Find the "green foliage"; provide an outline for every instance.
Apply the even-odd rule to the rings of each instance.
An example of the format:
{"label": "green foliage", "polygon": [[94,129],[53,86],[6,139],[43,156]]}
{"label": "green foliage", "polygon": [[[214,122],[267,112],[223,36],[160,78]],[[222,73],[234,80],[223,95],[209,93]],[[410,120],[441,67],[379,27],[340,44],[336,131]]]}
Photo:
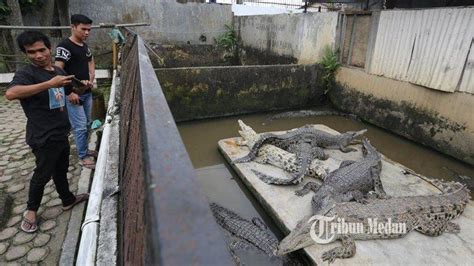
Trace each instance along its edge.
{"label": "green foliage", "polygon": [[234,26],[225,25],[226,29],[227,29],[225,33],[217,38],[216,40],[217,44],[225,49],[224,59],[225,59],[233,64],[239,64],[240,45],[239,44],[236,33],[233,27]]}
{"label": "green foliage", "polygon": [[323,80],[324,85],[325,89],[325,95],[332,87],[333,82],[334,78],[334,75],[340,64],[338,60],[338,52],[334,50],[328,46],[327,45],[324,49],[324,54],[321,63],[324,69]]}
{"label": "green foliage", "polygon": [[11,12],[11,10],[8,6],[5,0],[0,0],[0,23],[5,24],[6,24],[6,20],[7,16],[9,16]]}
{"label": "green foliage", "polygon": [[[19,0],[19,2],[20,8],[23,14],[27,14],[32,12],[32,11],[42,7],[43,3],[43,0]],[[2,24],[6,24],[6,19],[11,13],[11,9],[8,5],[6,1],[7,0],[0,0],[0,23]]]}
{"label": "green foliage", "polygon": [[19,0],[20,9],[21,9],[23,14],[27,13],[31,13],[33,11],[38,9],[42,7],[43,3],[43,1],[41,0]]}

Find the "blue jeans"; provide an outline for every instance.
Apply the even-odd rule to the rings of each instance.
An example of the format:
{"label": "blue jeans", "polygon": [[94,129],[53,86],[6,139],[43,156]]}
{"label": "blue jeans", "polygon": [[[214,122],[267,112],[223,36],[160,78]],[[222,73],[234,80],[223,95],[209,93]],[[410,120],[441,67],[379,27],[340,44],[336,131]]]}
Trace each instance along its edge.
{"label": "blue jeans", "polygon": [[78,155],[80,160],[84,159],[87,155],[88,147],[88,129],[91,122],[92,98],[92,93],[88,92],[79,96],[82,103],[82,105],[78,104],[73,104],[66,100],[66,102],[69,118],[72,128],[75,139]]}

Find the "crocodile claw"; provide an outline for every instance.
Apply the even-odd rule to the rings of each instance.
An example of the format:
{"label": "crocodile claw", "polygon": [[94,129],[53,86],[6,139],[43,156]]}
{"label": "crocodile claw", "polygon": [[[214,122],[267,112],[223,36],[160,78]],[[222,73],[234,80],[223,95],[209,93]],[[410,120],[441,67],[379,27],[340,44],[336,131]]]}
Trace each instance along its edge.
{"label": "crocodile claw", "polygon": [[330,250],[323,253],[321,258],[322,258],[323,261],[328,261],[329,264],[334,262],[337,257],[336,254],[336,248],[334,248]]}

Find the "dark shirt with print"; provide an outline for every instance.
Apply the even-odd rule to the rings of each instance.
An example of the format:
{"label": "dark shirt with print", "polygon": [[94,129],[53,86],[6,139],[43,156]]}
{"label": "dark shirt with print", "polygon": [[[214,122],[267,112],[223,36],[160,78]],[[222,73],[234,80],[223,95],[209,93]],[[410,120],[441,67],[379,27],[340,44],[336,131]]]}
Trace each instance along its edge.
{"label": "dark shirt with print", "polygon": [[[73,42],[68,38],[59,43],[57,46],[55,60],[64,62],[65,66],[64,69],[69,75],[73,75],[80,80],[90,80],[89,72],[89,68],[88,64],[92,59],[92,55],[90,50],[86,43],[81,46]],[[87,93],[92,90],[88,89],[84,92]]]}
{"label": "dark shirt with print", "polygon": [[[68,136],[71,127],[69,122],[67,110],[65,104],[66,96],[62,94],[70,95],[71,87],[67,86],[66,88],[62,87],[58,88],[51,88],[29,97],[20,100],[21,105],[27,118],[26,135],[26,143],[33,148],[40,147],[49,140],[61,140]],[[16,71],[13,79],[8,86],[9,88],[18,85],[33,85],[47,81],[57,75],[67,75],[61,68],[54,66],[54,71],[49,71],[31,64]]]}

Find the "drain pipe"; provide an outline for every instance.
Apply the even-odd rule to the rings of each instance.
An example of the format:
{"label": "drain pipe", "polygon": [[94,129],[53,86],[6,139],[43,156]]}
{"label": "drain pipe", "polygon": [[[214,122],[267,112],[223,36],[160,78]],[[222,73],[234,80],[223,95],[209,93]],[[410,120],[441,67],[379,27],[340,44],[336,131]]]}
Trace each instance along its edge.
{"label": "drain pipe", "polygon": [[76,263],[76,265],[95,265],[97,248],[99,227],[101,203],[102,203],[103,183],[107,166],[106,162],[108,153],[110,133],[110,125],[113,118],[113,112],[109,111],[114,108],[116,89],[116,70],[114,70],[112,80],[111,90],[108,104],[109,110],[106,117],[98,156],[96,164],[96,169],[94,175],[85,217],[81,228],[82,232]]}

